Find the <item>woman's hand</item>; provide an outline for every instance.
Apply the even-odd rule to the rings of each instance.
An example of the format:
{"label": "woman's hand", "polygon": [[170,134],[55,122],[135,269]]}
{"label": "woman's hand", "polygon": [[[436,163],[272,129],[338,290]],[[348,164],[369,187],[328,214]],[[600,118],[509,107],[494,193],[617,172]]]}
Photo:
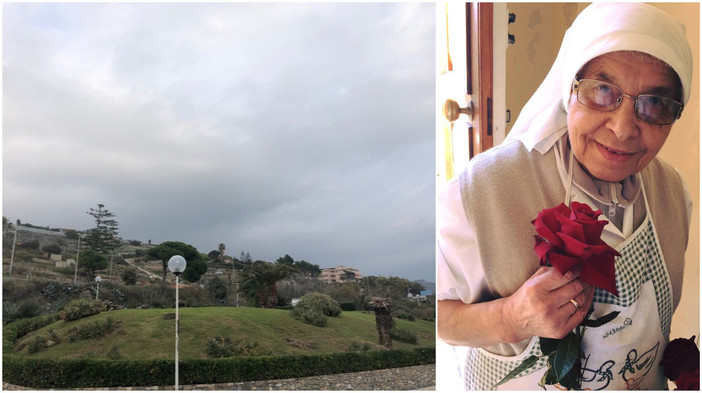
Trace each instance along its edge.
{"label": "woman's hand", "polygon": [[[510,338],[508,342],[518,342],[526,338],[536,336],[559,339],[564,337],[578,325],[584,319],[592,304],[594,293],[594,288],[578,279],[579,273],[568,272],[562,276],[554,267],[541,267],[513,294],[505,299],[504,316],[513,329],[514,337]],[[576,309],[576,305],[570,300],[573,299],[580,307]]]}
{"label": "woman's hand", "polygon": [[[560,339],[564,337],[584,319],[592,304],[595,288],[578,279],[579,272],[562,275],[553,267],[541,267],[511,296],[484,302],[467,304],[457,300],[443,300],[437,302],[438,332],[440,339],[448,344],[480,348],[502,343],[516,343],[535,336]],[[577,309],[570,299],[575,300],[581,308]]]}

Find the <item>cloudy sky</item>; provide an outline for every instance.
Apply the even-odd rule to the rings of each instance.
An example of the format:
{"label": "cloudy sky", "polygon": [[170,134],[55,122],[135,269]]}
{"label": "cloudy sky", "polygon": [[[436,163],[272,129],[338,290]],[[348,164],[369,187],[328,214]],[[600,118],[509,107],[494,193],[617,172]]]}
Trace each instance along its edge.
{"label": "cloudy sky", "polygon": [[36,225],[86,230],[95,224],[86,212],[101,203],[117,216],[120,237],[156,243],[171,240],[187,242],[206,254],[223,242],[234,257],[247,250],[253,258],[272,261],[285,254],[325,267],[343,265],[359,268],[362,274],[434,280],[434,48],[434,4],[405,3],[209,4],[161,3],[145,4],[3,3],[3,86],[2,173],[3,217]]}

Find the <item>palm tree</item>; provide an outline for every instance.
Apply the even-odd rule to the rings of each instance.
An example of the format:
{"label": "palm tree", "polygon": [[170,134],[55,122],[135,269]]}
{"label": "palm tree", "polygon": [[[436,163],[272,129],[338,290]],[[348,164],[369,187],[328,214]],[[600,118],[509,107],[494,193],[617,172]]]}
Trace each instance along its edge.
{"label": "palm tree", "polygon": [[393,324],[393,320],[390,311],[390,299],[386,298],[374,297],[368,304],[369,308],[375,310],[376,322],[376,326],[379,336],[379,343],[388,348],[392,348],[392,340],[390,331],[391,331]]}
{"label": "palm tree", "polygon": [[274,264],[263,261],[256,261],[244,269],[241,274],[242,281],[240,287],[243,292],[250,298],[254,299],[255,303],[262,308],[274,308],[277,304],[277,282],[297,272],[297,269],[284,264]]}
{"label": "palm tree", "polygon": [[218,247],[220,262],[224,263],[224,258],[225,248],[226,248],[224,243],[220,243]]}

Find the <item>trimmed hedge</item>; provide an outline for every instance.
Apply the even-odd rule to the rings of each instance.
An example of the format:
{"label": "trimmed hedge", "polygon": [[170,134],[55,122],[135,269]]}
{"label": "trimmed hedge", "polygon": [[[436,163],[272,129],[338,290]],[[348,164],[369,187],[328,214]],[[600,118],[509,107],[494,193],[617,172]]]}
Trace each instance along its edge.
{"label": "trimmed hedge", "polygon": [[[193,384],[220,383],[293,378],[413,366],[435,363],[435,348],[428,347],[409,350],[392,350],[314,355],[303,355],[181,360],[179,368],[179,382],[184,385]],[[9,383],[37,389],[56,389],[114,387],[169,386],[174,385],[174,360],[145,360],[139,361],[92,359],[32,359],[6,354],[3,358],[3,380]]]}

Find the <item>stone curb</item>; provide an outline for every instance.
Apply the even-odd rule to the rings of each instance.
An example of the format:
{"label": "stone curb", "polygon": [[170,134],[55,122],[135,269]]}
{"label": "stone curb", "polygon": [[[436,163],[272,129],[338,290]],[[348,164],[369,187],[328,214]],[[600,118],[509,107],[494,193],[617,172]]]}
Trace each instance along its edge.
{"label": "stone curb", "polygon": [[[433,390],[436,382],[436,364],[428,365],[350,373],[328,375],[300,378],[283,379],[267,381],[253,381],[229,383],[186,385],[178,387],[182,390],[228,390],[247,391],[270,390],[292,391],[309,390],[324,390],[329,391],[340,390]],[[174,385],[169,386],[135,387],[122,387],[71,389],[69,390],[102,391],[129,390],[149,391],[160,390],[174,390]],[[38,390],[29,388],[3,383],[3,390]]]}

